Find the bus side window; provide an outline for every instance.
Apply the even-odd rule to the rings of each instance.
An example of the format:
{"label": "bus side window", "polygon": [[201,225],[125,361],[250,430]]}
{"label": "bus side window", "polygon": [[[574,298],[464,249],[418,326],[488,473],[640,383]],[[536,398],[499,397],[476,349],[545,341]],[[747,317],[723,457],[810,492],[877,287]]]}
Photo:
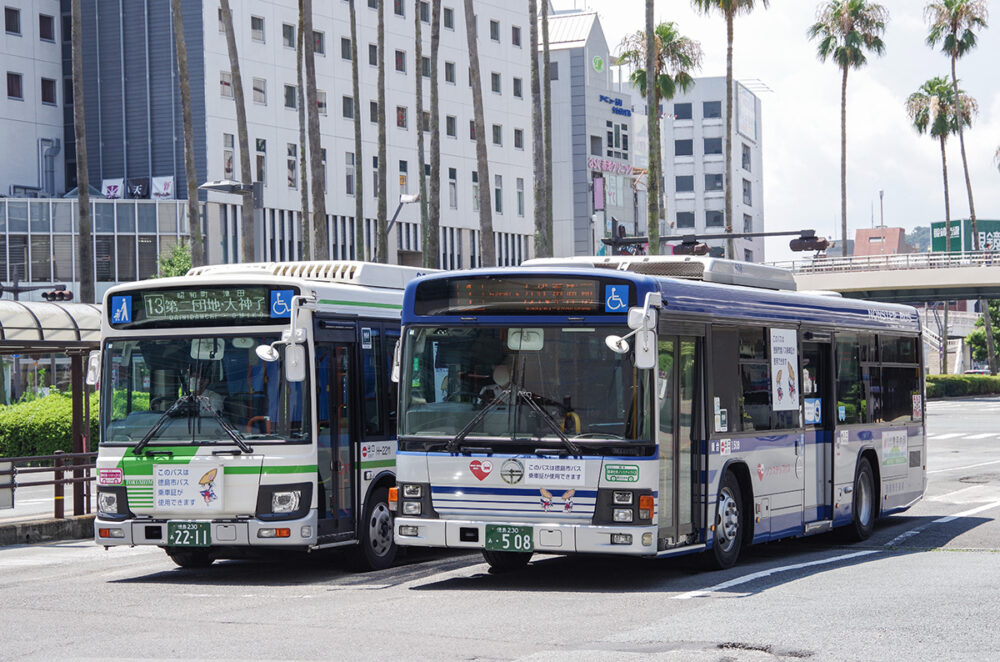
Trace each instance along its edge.
{"label": "bus side window", "polygon": [[837,387],[837,424],[850,424],[862,422],[863,416],[862,409],[867,407],[862,389],[862,383],[859,357],[860,353],[858,334],[838,333],[836,337]]}
{"label": "bus side window", "polygon": [[396,435],[397,417],[397,412],[399,403],[398,384],[388,379],[391,374],[396,343],[400,341],[400,331],[397,329],[386,330],[385,336],[385,340],[382,344],[382,348],[383,360],[386,367],[387,399],[387,404],[388,434],[392,435]]}
{"label": "bus side window", "polygon": [[383,390],[382,381],[379,374],[379,367],[382,363],[382,340],[379,328],[375,327],[369,329],[365,327],[371,336],[367,347],[364,347],[364,330],[362,334],[362,362],[363,384],[364,414],[363,418],[366,436],[370,437],[383,434],[380,398]]}

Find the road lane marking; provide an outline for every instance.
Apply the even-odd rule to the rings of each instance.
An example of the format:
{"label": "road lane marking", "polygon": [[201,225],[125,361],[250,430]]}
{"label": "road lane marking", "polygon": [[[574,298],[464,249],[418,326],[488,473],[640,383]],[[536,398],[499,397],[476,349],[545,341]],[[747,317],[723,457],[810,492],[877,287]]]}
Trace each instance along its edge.
{"label": "road lane marking", "polygon": [[951,498],[957,495],[974,490],[982,490],[982,485],[975,485],[934,497],[929,497],[927,501],[950,501]]}
{"label": "road lane marking", "polygon": [[945,433],[943,434],[938,434],[929,436],[928,439],[937,441],[950,439],[958,437],[962,437],[965,433]]}
{"label": "road lane marking", "polygon": [[765,578],[777,573],[833,563],[845,560],[873,554],[881,553],[881,550],[867,550],[814,561],[777,567],[745,575],[713,586],[676,595],[672,599],[686,600],[692,598],[705,596],[735,586]]}
{"label": "road lane marking", "polygon": [[940,469],[925,472],[928,474],[933,474],[952,471],[957,471],[1000,463],[1000,460],[997,460],[980,463],[950,468]]}
{"label": "road lane marking", "polygon": [[962,517],[968,517],[983,511],[995,508],[1000,507],[1000,500],[992,503],[981,506],[958,513],[940,518],[932,521],[932,523],[946,523]]}
{"label": "road lane marking", "polygon": [[996,433],[984,433],[980,434],[973,435],[966,437],[966,439],[973,440],[977,440],[994,437]]}

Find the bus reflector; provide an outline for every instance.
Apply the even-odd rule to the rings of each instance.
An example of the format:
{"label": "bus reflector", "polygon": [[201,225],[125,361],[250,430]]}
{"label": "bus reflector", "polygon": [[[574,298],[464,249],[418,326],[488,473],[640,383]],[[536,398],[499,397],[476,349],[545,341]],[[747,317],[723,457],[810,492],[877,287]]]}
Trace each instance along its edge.
{"label": "bus reflector", "polygon": [[290,538],[290,528],[266,528],[258,530],[258,538]]}
{"label": "bus reflector", "polygon": [[398,487],[390,487],[388,493],[388,501],[391,507],[394,507],[398,500]]}
{"label": "bus reflector", "polygon": [[643,495],[639,497],[639,519],[651,519],[654,506],[654,499],[652,495]]}
{"label": "bus reflector", "polygon": [[99,537],[104,538],[124,538],[125,536],[123,529],[111,528],[100,528],[98,531]]}

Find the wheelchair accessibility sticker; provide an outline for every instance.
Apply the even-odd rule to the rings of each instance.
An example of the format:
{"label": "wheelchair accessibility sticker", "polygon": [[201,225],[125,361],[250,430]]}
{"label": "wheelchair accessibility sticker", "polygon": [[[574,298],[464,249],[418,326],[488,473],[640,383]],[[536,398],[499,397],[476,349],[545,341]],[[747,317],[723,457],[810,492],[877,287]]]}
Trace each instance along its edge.
{"label": "wheelchair accessibility sticker", "polygon": [[272,290],[270,293],[270,318],[290,318],[291,303],[294,292],[293,290]]}
{"label": "wheelchair accessibility sticker", "polygon": [[627,309],[628,303],[628,285],[607,285],[605,295],[605,312],[623,312]]}

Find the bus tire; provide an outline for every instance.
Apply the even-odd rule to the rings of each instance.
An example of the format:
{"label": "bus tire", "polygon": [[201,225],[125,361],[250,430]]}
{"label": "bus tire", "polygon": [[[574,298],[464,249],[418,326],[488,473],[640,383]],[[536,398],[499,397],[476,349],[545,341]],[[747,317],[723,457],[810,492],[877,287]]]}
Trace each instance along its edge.
{"label": "bus tire", "polygon": [[180,567],[185,568],[206,568],[213,564],[214,559],[209,549],[183,550],[175,548],[167,548],[166,552],[173,562]]}
{"label": "bus tire", "polygon": [[504,573],[519,570],[525,567],[532,557],[532,552],[508,552],[488,550],[484,549],[482,553],[485,559],[490,566],[490,573]]}
{"label": "bus tire", "polygon": [[845,532],[849,541],[854,542],[862,541],[870,537],[873,532],[876,514],[876,501],[873,472],[868,457],[862,457],[858,463],[854,482],[852,504],[852,520]]}
{"label": "bus tire", "polygon": [[744,507],[739,481],[731,471],[727,471],[720,486],[717,498],[717,508],[714,522],[713,545],[707,556],[707,564],[710,569],[726,569],[732,567],[737,562],[742,547],[745,530]]}
{"label": "bus tire", "polygon": [[388,488],[381,486],[371,491],[366,502],[363,518],[360,523],[359,542],[355,550],[355,567],[362,571],[386,569],[392,565],[398,552],[393,535],[393,517],[388,505]]}

